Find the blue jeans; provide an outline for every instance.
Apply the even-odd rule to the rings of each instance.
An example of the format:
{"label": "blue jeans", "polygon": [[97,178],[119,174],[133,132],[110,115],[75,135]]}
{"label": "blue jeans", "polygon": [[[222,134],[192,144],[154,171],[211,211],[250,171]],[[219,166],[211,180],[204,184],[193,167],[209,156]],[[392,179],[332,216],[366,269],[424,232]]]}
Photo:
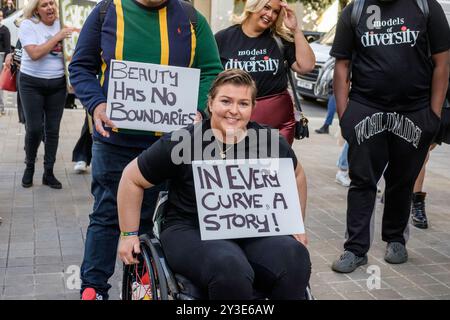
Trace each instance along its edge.
{"label": "blue jeans", "polygon": [[335,97],[334,95],[330,95],[327,106],[327,116],[326,114],[325,124],[331,126],[334,116],[336,112],[336,102]]}
{"label": "blue jeans", "polygon": [[347,171],[348,169],[348,152],[349,146],[347,142],[345,142],[337,163],[338,168],[344,171]]}
{"label": "blue jeans", "polygon": [[[127,164],[140,154],[143,150],[139,148],[126,148],[100,142],[94,141],[92,149],[92,180],[91,191],[95,199],[93,211],[90,215],[90,222],[86,236],[84,257],[81,269],[82,291],[87,287],[95,288],[97,292],[103,295],[104,299],[108,298],[107,292],[112,287],[108,283],[108,279],[113,275],[115,266],[117,248],[120,232],[118,222],[117,201],[116,203],[118,187],[122,172]],[[152,217],[159,192],[165,188],[165,183],[145,190],[141,213],[140,234],[150,231],[152,227]]]}

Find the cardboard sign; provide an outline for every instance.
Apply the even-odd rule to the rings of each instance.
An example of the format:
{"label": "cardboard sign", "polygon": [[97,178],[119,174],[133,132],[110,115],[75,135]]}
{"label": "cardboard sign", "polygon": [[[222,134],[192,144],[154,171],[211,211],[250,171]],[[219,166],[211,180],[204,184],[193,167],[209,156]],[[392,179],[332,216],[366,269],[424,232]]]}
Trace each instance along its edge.
{"label": "cardboard sign", "polygon": [[82,0],[60,0],[59,3],[60,19],[61,27],[69,27],[74,28],[74,30],[71,37],[64,39],[63,43],[63,47],[65,71],[67,76],[67,82],[70,86],[68,67],[71,61],[79,36],[81,29],[90,13],[95,6],[98,1]]}
{"label": "cardboard sign", "polygon": [[193,171],[200,228],[202,240],[226,239],[300,234],[305,232],[302,217],[294,170],[291,159],[285,158],[281,159],[252,159],[192,161]]}
{"label": "cardboard sign", "polygon": [[169,132],[179,129],[193,123],[196,114],[200,75],[200,69],[187,68],[127,61],[111,60],[107,104],[107,115],[118,128],[146,131]]}

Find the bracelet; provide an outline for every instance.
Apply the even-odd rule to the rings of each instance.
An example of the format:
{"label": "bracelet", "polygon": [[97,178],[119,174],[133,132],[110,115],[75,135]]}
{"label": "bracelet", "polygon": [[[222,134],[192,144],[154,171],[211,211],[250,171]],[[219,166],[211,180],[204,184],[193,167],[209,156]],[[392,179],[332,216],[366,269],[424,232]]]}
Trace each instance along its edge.
{"label": "bracelet", "polygon": [[138,231],[134,231],[130,232],[121,232],[120,235],[121,237],[132,236],[136,236],[138,235]]}

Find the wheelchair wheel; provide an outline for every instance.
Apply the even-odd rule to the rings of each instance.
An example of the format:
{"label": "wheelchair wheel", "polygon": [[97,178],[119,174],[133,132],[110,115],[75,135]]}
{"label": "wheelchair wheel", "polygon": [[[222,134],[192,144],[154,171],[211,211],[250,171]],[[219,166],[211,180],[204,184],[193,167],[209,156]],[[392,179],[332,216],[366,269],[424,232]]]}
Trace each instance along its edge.
{"label": "wheelchair wheel", "polygon": [[139,264],[133,265],[124,265],[123,281],[122,286],[122,300],[168,300],[168,293],[166,280],[159,261],[151,255],[151,251],[144,239],[141,238],[141,252],[138,256]]}

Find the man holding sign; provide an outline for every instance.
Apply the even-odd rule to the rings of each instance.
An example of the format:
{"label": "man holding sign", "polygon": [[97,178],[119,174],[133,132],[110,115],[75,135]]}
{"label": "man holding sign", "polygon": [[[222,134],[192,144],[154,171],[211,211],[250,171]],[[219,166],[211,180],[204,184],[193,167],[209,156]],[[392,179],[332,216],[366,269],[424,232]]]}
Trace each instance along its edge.
{"label": "man holding sign", "polygon": [[[249,121],[256,99],[256,86],[250,75],[239,69],[231,69],[221,73],[212,85],[209,96],[208,105],[211,119],[174,132],[165,136],[129,164],[124,171],[119,187],[118,202],[120,228],[123,234],[133,234],[140,226],[140,214],[144,190],[166,180],[170,181],[168,207],[161,228],[160,237],[167,260],[173,271],[186,277],[206,293],[209,299],[252,299],[254,287],[272,299],[304,299],[311,270],[310,256],[306,248],[307,240],[303,225],[306,203],[306,179],[302,168],[289,144],[276,132]],[[135,234],[119,239],[119,256],[125,264],[133,264],[138,262],[135,255],[140,252],[139,239]]]}
{"label": "man holding sign", "polygon": [[[87,19],[80,34],[70,67],[70,80],[77,96],[93,117],[94,127],[92,158],[92,192],[95,198],[94,210],[90,217],[90,224],[87,231],[84,260],[81,269],[82,299],[107,299],[110,286],[107,282],[114,272],[117,244],[119,234],[116,197],[120,177],[125,166],[133,159],[159,139],[160,134],[155,134],[153,127],[149,126],[139,131],[127,130],[116,130],[115,120],[110,119],[111,113],[107,114],[107,98],[111,108],[110,94],[117,99],[115,109],[114,118],[122,118],[124,113],[131,117],[135,116],[132,111],[142,97],[140,90],[135,84],[120,79],[125,71],[128,79],[140,78],[145,87],[156,87],[155,97],[146,97],[146,99],[160,99],[160,112],[165,107],[164,103],[173,102],[169,94],[176,83],[174,77],[166,67],[171,66],[200,69],[199,81],[191,80],[192,91],[198,91],[198,103],[192,107],[202,112],[206,105],[206,95],[212,81],[221,70],[221,66],[214,38],[205,18],[192,7],[184,4],[178,0],[103,0],[93,10]],[[140,233],[147,232],[152,225],[151,218],[158,193],[164,186],[158,186],[145,192]],[[147,71],[157,70],[159,84],[166,85],[168,92],[164,92],[164,88],[154,86],[155,74],[135,69],[134,63],[160,65],[163,70],[145,65]],[[182,112],[178,112],[177,122],[188,121]],[[111,80],[113,62],[117,64]],[[152,103],[153,120],[156,108]],[[151,116],[144,115],[145,120]]]}

